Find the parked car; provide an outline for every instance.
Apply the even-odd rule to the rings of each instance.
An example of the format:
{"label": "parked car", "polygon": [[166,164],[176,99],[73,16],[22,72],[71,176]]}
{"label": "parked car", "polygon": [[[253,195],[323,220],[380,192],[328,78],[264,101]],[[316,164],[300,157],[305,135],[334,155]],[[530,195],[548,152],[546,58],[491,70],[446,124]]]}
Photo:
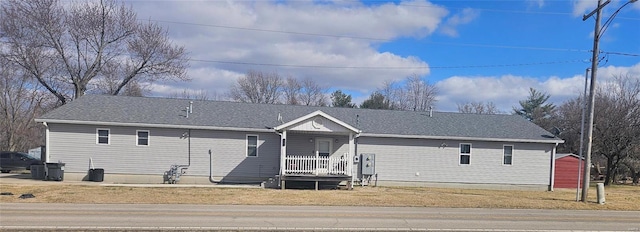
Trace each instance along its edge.
{"label": "parked car", "polygon": [[33,157],[26,153],[20,152],[14,152],[4,151],[0,153],[0,172],[5,173],[15,170],[30,170],[30,166],[33,165],[44,164],[40,159]]}

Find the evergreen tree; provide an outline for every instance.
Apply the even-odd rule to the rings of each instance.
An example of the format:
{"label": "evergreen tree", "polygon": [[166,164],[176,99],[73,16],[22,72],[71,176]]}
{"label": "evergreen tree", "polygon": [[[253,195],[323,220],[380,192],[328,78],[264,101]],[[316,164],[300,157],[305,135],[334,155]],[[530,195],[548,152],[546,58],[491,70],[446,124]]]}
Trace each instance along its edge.
{"label": "evergreen tree", "polygon": [[515,114],[525,117],[528,120],[550,131],[553,127],[552,122],[552,118],[554,114],[556,106],[551,103],[546,103],[551,96],[547,94],[539,91],[533,88],[530,88],[530,93],[527,99],[519,101],[520,108],[513,107],[514,113]]}
{"label": "evergreen tree", "polygon": [[331,94],[332,106],[335,107],[355,108],[357,106],[356,105],[352,103],[352,99],[351,95],[344,94],[341,90],[337,90]]}
{"label": "evergreen tree", "polygon": [[377,109],[391,109],[389,101],[379,92],[377,91],[373,93],[372,92],[371,96],[360,105],[360,108]]}

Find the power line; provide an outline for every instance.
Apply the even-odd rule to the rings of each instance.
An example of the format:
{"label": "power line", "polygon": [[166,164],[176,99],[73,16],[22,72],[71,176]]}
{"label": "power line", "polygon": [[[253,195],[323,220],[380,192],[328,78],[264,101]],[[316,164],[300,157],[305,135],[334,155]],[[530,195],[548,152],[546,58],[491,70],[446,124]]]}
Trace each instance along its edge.
{"label": "power line", "polygon": [[151,21],[167,23],[198,26],[206,27],[223,28],[227,29],[244,30],[275,33],[288,34],[300,35],[311,36],[327,37],[340,38],[347,38],[363,40],[371,40],[376,41],[389,42],[393,40],[380,38],[366,37],[353,36],[345,35],[335,35],[314,33],[304,32],[298,32],[279,30],[265,29],[253,28],[239,27],[220,25],[208,24],[185,22],[174,21],[160,20],[148,19],[143,21]]}
{"label": "power line", "polygon": [[[176,24],[197,26],[219,28],[239,30],[243,30],[264,32],[310,36],[338,38],[343,38],[374,41],[387,42],[393,41],[392,39],[388,39],[369,37],[357,36],[324,34],[304,32],[298,32],[279,30],[253,28],[239,27],[220,25],[208,24],[185,22],[161,20],[148,19],[144,21],[152,21],[166,23]],[[576,52],[589,52],[589,50],[577,49],[553,48],[541,47],[519,46],[501,45],[479,44],[461,43],[439,42],[425,41],[421,43],[446,45],[457,46],[470,46],[475,47],[498,48],[512,49],[535,50],[559,51]]]}
{"label": "power line", "polygon": [[[242,27],[232,26],[189,22],[162,20],[155,19],[146,19],[149,21],[153,21],[162,23],[166,23],[186,25],[228,29],[252,31],[285,34],[320,37],[337,38],[344,38],[362,40],[384,42],[390,42],[394,39],[390,39],[362,36],[327,34],[307,32],[292,31],[269,29]],[[590,52],[589,50],[577,49],[555,48],[542,47],[520,46],[499,45],[481,44],[456,43],[438,42],[427,42],[422,43],[456,46],[467,46],[478,47],[497,48],[512,49],[535,50],[560,51],[575,52]],[[542,14],[561,15],[572,15],[572,13],[560,12],[523,11],[480,8],[472,8],[476,10],[497,12],[510,13]],[[403,3],[399,3],[398,5],[414,7],[443,8],[442,6],[434,5],[422,5]],[[447,9],[467,9],[465,8],[447,7]],[[626,19],[640,20],[640,18],[628,18]],[[352,1],[355,2],[361,3],[358,1]]]}
{"label": "power line", "polygon": [[195,59],[187,59],[191,61],[210,63],[217,63],[237,65],[246,65],[267,66],[280,67],[303,68],[337,69],[357,69],[380,70],[391,70],[414,69],[454,69],[477,68],[488,68],[505,67],[524,66],[545,65],[562,64],[583,62],[584,60],[551,61],[549,62],[519,63],[517,64],[503,64],[481,65],[470,65],[448,66],[418,66],[414,67],[402,66],[391,67],[393,66],[384,67],[376,66],[375,67],[369,66],[336,66],[314,65],[279,64],[271,63],[240,62],[230,61],[211,60]]}
{"label": "power line", "polygon": [[[606,52],[602,51],[599,53],[602,53],[610,55],[616,55],[627,56],[640,57],[640,54],[625,53],[621,52]],[[590,53],[592,51],[591,49]]]}
{"label": "power line", "polygon": [[[239,27],[220,25],[185,22],[161,20],[147,19],[149,21],[177,24],[197,26],[229,29],[242,30],[265,32],[285,34],[312,36],[338,38],[345,38],[363,40],[367,40],[385,42],[390,42],[394,40],[388,39],[369,37],[359,36],[339,35],[325,34],[302,32],[298,32],[279,30],[265,29],[253,28]],[[483,44],[461,43],[444,42],[422,41],[420,42],[422,43],[443,45],[477,47],[494,48],[512,49],[533,50],[552,51],[575,52],[591,52],[591,50],[580,49],[560,48],[539,47],[523,46],[499,45]],[[608,54],[631,56],[640,56],[637,54],[618,52],[611,52]]]}
{"label": "power line", "polygon": [[[461,10],[467,9],[471,9],[481,11],[495,12],[502,13],[526,14],[532,14],[555,15],[568,15],[572,16],[575,14],[571,12],[559,12],[539,11],[535,11],[513,10],[505,10],[497,9],[483,8],[461,7],[446,7],[438,5],[422,5],[406,3],[400,3],[397,5],[414,7],[431,8],[441,8]],[[640,18],[624,17],[617,17],[617,19],[634,20],[640,20]],[[379,2],[384,2],[383,0]],[[447,1],[442,1],[445,2]]]}

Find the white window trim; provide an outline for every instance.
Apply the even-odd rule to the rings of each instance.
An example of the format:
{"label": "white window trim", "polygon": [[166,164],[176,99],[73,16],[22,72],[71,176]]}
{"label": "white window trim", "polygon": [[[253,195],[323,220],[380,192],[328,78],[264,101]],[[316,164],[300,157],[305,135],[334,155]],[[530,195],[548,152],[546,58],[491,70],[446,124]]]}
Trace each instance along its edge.
{"label": "white window trim", "polygon": [[[503,148],[502,165],[505,166],[513,166],[514,156],[514,152],[515,148],[514,145],[506,144],[502,146],[504,147]],[[511,147],[511,163],[509,164],[505,164],[504,159],[506,155],[505,152],[505,147],[506,147],[509,146]]]}
{"label": "white window trim", "polygon": [[[471,165],[471,157],[473,152],[472,151],[472,143],[460,143],[458,149],[458,165],[461,166],[466,166]],[[461,161],[462,160],[461,158],[463,154],[461,151],[462,145],[469,145],[469,152],[468,154],[464,154],[469,156],[469,164],[462,164]]]}
{"label": "white window trim", "polygon": [[[110,129],[106,128],[96,128],[96,144],[99,145],[110,145],[111,139],[110,133]],[[108,134],[107,135],[107,143],[100,143],[99,140],[100,137],[99,132],[101,130],[106,130]]]}
{"label": "white window trim", "polygon": [[[246,135],[245,144],[245,157],[259,157],[259,141],[260,143],[259,135],[255,134],[248,134]],[[249,144],[249,137],[251,136],[255,136],[256,138],[256,155],[254,156],[249,156],[249,150],[248,152]]]}
{"label": "white window trim", "polygon": [[[139,146],[146,147],[150,146],[150,131],[148,130],[136,130],[136,138],[135,142],[136,146]],[[140,132],[146,132],[147,134],[147,145],[143,145],[139,144],[139,135],[138,133]]]}

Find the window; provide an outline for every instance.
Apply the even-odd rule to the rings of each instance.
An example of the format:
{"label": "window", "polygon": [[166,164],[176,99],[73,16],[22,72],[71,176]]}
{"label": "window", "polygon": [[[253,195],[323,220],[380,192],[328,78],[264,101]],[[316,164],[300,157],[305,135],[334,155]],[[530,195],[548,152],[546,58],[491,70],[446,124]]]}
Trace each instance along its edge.
{"label": "window", "polygon": [[110,130],[108,129],[97,129],[97,144],[110,144]]}
{"label": "window", "polygon": [[503,146],[503,165],[512,165],[513,147],[512,145],[507,145]]}
{"label": "window", "polygon": [[250,157],[257,157],[258,155],[258,136],[256,135],[247,135],[247,156]]}
{"label": "window", "polygon": [[459,164],[462,165],[466,165],[470,164],[471,146],[471,144],[460,144],[460,153]]}
{"label": "window", "polygon": [[149,144],[149,131],[145,130],[138,130],[137,133],[137,145],[140,146],[148,146]]}

